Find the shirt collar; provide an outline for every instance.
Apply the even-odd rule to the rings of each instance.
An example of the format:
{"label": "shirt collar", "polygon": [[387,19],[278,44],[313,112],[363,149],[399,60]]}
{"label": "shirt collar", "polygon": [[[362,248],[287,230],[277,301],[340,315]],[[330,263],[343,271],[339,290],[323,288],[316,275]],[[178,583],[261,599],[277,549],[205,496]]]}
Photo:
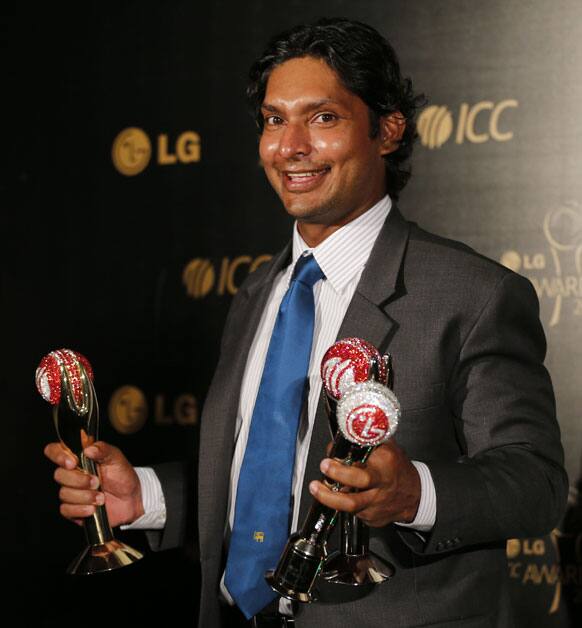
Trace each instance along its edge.
{"label": "shirt collar", "polygon": [[300,235],[295,222],[293,233],[293,267],[300,256],[307,252],[312,253],[323,272],[335,291],[340,294],[354,276],[363,269],[368,259],[376,239],[388,215],[392,205],[390,199],[387,195],[361,215],[336,231],[317,246],[313,248],[309,248]]}

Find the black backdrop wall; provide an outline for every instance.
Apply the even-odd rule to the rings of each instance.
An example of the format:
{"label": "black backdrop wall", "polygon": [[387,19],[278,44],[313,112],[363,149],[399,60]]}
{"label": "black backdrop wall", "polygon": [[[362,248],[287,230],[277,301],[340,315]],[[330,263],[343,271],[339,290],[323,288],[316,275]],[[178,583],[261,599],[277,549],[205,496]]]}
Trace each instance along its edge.
{"label": "black backdrop wall", "polygon": [[[84,623],[149,625],[167,618],[168,609],[195,617],[198,590],[197,558],[180,552],[152,555],[133,569],[79,580],[65,577],[63,571],[84,542],[81,531],[59,518],[51,465],[43,459],[42,447],[55,437],[49,408],[35,392],[33,375],[40,358],[53,348],[72,347],[88,356],[94,367],[102,413],[102,437],[122,448],[136,465],[194,456],[199,412],[215,362],[221,329],[233,293],[244,277],[284,244],[291,225],[258,167],[255,130],[243,100],[247,68],[272,34],[295,23],[326,15],[342,15],[370,22],[389,38],[401,56],[402,67],[430,102],[421,113],[413,179],[399,202],[405,214],[426,228],[466,242],[530,278],[538,292],[549,346],[547,364],[553,377],[572,490],[570,510],[558,529],[547,538],[510,540],[507,561],[522,626],[566,626],[579,620],[582,601],[581,516],[578,490],[582,449],[581,405],[582,227],[582,5],[577,1],[366,0],[362,2],[289,0],[282,6],[259,0],[250,2],[84,3],[83,9],[22,4],[4,16],[3,94],[10,111],[3,117],[5,145],[0,187],[2,198],[2,361],[0,382],[2,394],[2,564],[11,584],[3,592],[20,625],[51,625],[83,618]],[[136,546],[146,547],[140,532],[119,534]]]}

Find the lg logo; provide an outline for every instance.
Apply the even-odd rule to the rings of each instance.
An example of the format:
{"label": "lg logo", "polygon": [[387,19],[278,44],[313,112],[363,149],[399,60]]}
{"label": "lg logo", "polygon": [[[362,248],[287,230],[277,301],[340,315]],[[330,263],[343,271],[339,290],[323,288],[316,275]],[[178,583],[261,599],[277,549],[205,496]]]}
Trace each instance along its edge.
{"label": "lg logo", "polygon": [[[142,172],[150,162],[152,154],[152,147],[149,136],[142,130],[136,127],[130,127],[120,132],[114,140],[112,148],[112,160],[115,167],[120,173],[126,176],[133,176]],[[157,136],[156,156],[158,165],[172,165],[178,163],[185,164],[199,162],[201,158],[201,144],[200,137],[195,131],[185,131],[177,136],[176,140],[172,143],[168,135],[163,133]]]}
{"label": "lg logo", "polygon": [[456,144],[462,144],[466,141],[476,144],[480,144],[491,140],[502,142],[512,140],[513,134],[506,120],[501,121],[501,117],[509,109],[514,109],[518,107],[518,101],[514,99],[508,99],[496,103],[489,101],[482,101],[473,105],[462,103],[456,116],[445,106],[430,106],[423,110],[418,119],[418,131],[422,144],[431,149],[440,148],[454,134]]}
{"label": "lg logo", "polygon": [[[135,433],[143,428],[150,415],[148,403],[146,396],[140,388],[132,385],[124,385],[117,389],[111,397],[108,408],[110,422],[119,433],[128,435]],[[153,417],[155,425],[171,426],[169,425],[193,426],[198,423],[199,413],[197,399],[190,393],[184,393],[172,398],[164,394],[156,394],[154,400]]]}

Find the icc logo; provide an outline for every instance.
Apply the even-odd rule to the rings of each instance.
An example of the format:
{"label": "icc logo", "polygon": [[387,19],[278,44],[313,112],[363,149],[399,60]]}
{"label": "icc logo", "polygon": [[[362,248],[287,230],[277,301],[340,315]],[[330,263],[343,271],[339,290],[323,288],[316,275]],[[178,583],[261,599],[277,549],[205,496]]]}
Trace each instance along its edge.
{"label": "icc logo", "polygon": [[188,295],[197,299],[207,296],[215,286],[217,294],[222,296],[226,293],[233,295],[238,291],[238,284],[235,280],[238,271],[247,268],[248,273],[252,273],[262,264],[270,260],[272,256],[267,254],[258,256],[254,259],[250,256],[245,255],[230,259],[226,257],[222,259],[218,273],[210,260],[197,258],[190,261],[185,267],[182,274],[182,281],[185,286]]}
{"label": "icc logo", "polygon": [[[452,114],[447,107],[434,105],[423,110],[418,119],[418,131],[422,144],[430,149],[440,148],[447,141],[455,131],[455,143],[462,144],[465,140],[477,144],[486,142],[491,139],[499,142],[510,141],[513,137],[513,132],[500,130],[500,116],[507,108],[518,108],[518,101],[513,99],[507,99],[496,104],[490,101],[482,101],[472,106],[466,103],[460,105],[455,129],[455,122]],[[476,130],[477,125],[480,130]]]}
{"label": "icc logo", "polygon": [[[133,176],[142,172],[149,164],[152,154],[152,147],[148,135],[142,130],[136,127],[130,127],[120,132],[114,140],[112,148],[112,160],[115,167],[120,173],[126,176]],[[173,151],[170,147],[168,134],[159,134],[157,138],[157,164],[162,165],[170,165],[178,163],[190,163],[199,162],[201,158],[200,136],[193,131],[185,131],[178,136]]]}
{"label": "icc logo", "polygon": [[209,260],[197,259],[193,259],[186,267],[183,272],[183,281],[187,288],[188,294],[195,298],[201,298],[207,295],[214,285],[215,279],[215,272],[213,267]]}

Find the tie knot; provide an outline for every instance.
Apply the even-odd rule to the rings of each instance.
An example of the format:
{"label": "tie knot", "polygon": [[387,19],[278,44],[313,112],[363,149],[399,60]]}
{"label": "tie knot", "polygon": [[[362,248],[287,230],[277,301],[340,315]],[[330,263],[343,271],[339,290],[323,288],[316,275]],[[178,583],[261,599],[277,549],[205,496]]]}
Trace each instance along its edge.
{"label": "tie knot", "polygon": [[292,280],[297,281],[311,288],[313,287],[316,282],[326,277],[312,254],[300,257],[296,263],[293,274]]}

